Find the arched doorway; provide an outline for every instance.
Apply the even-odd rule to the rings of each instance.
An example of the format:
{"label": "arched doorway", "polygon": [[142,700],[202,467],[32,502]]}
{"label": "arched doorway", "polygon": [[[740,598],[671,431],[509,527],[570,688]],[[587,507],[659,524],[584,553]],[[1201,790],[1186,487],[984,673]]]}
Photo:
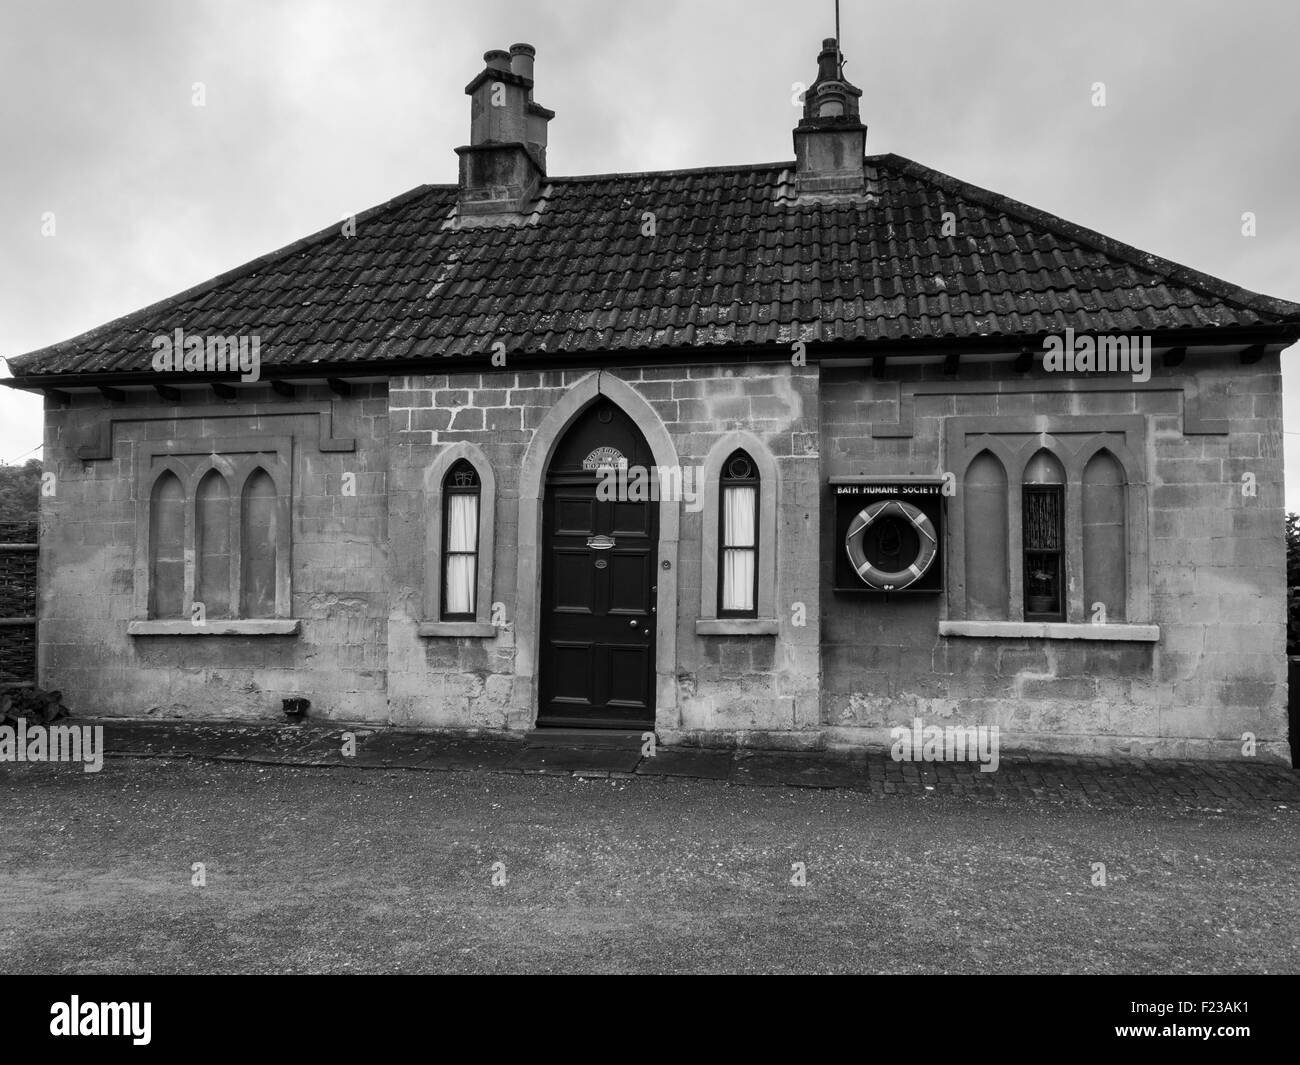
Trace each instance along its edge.
{"label": "arched doorway", "polygon": [[[542,530],[538,727],[653,728],[655,721],[656,608],[658,562],[658,501],[651,498],[655,463],[647,441],[633,420],[608,398],[601,395],[574,420],[556,446],[546,475]],[[600,470],[622,470],[614,479]]]}

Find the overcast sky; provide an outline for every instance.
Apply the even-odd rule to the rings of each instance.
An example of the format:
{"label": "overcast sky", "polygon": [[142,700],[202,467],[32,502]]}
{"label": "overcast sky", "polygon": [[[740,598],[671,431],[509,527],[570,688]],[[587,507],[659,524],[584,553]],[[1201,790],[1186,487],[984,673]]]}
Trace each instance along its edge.
{"label": "overcast sky", "polygon": [[[549,131],[548,166],[555,176],[792,160],[792,82],[812,82],[821,38],[834,34],[834,0],[493,0],[489,3],[392,0],[0,0],[0,355],[13,356],[69,337],[155,301],[423,183],[455,183],[458,146],[468,141],[469,101],[462,88],[482,68],[482,52],[525,40],[538,48],[535,99],[557,113]],[[1300,302],[1300,4],[1293,0],[924,0],[842,0],[844,72],[861,90],[869,153],[893,152],[1257,291]],[[39,455],[41,400],[0,388],[0,461]],[[1288,504],[1300,510],[1300,374],[1286,373]],[[1240,233],[1244,211],[1256,212],[1257,236]],[[1106,107],[1092,106],[1094,82],[1106,85]],[[55,236],[42,236],[44,213],[54,212]],[[202,82],[206,106],[193,106],[195,82]]]}

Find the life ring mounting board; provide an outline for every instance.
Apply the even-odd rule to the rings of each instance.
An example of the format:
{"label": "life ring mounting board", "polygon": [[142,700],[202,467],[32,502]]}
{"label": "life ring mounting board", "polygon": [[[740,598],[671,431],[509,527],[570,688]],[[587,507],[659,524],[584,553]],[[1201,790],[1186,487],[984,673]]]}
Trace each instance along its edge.
{"label": "life ring mounting board", "polygon": [[[885,592],[902,590],[920,579],[930,568],[938,554],[938,541],[934,526],[929,517],[914,505],[894,498],[873,503],[859,511],[850,523],[845,542],[847,555],[857,575],[869,588]],[[908,522],[914,527],[919,539],[919,547],[916,557],[908,567],[896,571],[884,571],[867,560],[863,545],[866,532],[875,523],[885,517],[899,518]]]}

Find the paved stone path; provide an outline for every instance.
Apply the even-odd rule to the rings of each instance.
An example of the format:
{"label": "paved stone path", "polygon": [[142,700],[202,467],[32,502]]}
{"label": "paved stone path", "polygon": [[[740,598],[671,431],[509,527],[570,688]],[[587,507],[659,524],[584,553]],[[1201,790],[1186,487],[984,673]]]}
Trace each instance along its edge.
{"label": "paved stone path", "polygon": [[521,774],[532,773],[593,778],[659,779],[682,776],[738,785],[849,789],[881,796],[921,796],[943,794],[981,800],[1009,799],[1058,801],[1091,806],[1153,806],[1216,809],[1300,806],[1300,772],[1273,764],[1247,762],[1183,762],[1042,755],[1003,755],[997,772],[981,772],[975,763],[898,763],[885,752],[789,752],[659,747],[654,757],[643,757],[639,740],[615,746],[559,746],[536,735],[517,739],[355,728],[356,754],[343,755],[344,726],[216,724],[109,719],[90,723],[103,725],[107,757],[191,758],[287,765],[372,767],[434,771],[467,770]]}

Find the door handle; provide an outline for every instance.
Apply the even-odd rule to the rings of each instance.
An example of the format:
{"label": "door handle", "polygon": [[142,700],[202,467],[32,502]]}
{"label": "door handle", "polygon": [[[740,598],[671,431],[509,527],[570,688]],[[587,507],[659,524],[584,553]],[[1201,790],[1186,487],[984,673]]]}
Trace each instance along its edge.
{"label": "door handle", "polygon": [[629,621],[629,627],[633,629],[638,628],[638,622],[634,619]]}

